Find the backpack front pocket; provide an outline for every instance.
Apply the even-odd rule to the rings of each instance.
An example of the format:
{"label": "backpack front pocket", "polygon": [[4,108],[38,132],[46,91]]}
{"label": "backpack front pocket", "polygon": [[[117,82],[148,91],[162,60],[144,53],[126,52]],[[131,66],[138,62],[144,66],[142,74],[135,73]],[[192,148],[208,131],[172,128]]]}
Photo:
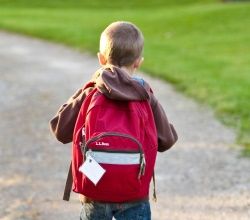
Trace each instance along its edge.
{"label": "backpack front pocket", "polygon": [[86,184],[86,187],[90,187],[94,190],[99,194],[110,194],[110,193],[119,195],[121,197],[131,195],[140,190],[141,182],[141,176],[144,175],[145,167],[146,163],[145,162],[144,153],[142,149],[141,144],[134,138],[126,134],[116,133],[106,133],[100,134],[88,140],[83,151],[85,158],[89,155],[98,163],[103,167],[106,171],[100,181],[95,185],[92,183],[85,177],[84,183]]}

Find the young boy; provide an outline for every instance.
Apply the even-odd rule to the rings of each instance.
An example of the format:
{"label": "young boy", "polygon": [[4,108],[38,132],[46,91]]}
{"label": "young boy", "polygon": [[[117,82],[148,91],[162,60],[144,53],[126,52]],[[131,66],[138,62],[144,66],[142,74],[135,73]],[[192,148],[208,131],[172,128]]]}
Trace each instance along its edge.
{"label": "young boy", "polygon": [[[163,109],[153,94],[151,89],[147,83],[142,78],[131,77],[137,68],[139,68],[143,60],[142,54],[144,42],[143,36],[140,30],[133,24],[129,22],[113,22],[102,32],[100,40],[100,51],[98,55],[99,62],[102,68],[98,70],[94,76],[90,81],[90,86],[85,89],[80,89],[61,107],[56,115],[50,122],[51,129],[57,139],[63,143],[68,143],[72,141],[75,124],[82,104],[85,99],[95,88],[109,99],[121,101],[148,100],[152,110],[154,121],[157,133],[158,151],[161,152],[168,150],[177,140],[177,135],[173,125],[169,123]],[[150,207],[147,194],[138,199],[119,203],[114,202],[96,201],[81,194],[80,199],[83,205],[80,220],[111,220],[113,217],[118,220],[138,220],[136,219],[150,220],[151,216]]]}

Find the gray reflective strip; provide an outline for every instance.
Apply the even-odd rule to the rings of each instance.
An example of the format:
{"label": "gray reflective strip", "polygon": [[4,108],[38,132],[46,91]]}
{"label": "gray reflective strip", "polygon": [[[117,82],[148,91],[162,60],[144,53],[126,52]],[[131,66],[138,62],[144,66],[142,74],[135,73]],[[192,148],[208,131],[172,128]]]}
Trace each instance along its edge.
{"label": "gray reflective strip", "polygon": [[140,164],[140,153],[119,153],[107,152],[103,152],[89,151],[85,154],[87,155],[90,154],[98,163],[111,164],[123,165]]}

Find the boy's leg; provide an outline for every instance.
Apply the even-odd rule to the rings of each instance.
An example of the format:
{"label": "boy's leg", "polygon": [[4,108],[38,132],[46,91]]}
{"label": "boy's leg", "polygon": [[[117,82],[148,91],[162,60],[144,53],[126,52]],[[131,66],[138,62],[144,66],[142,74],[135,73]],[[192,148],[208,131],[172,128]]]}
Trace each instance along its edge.
{"label": "boy's leg", "polygon": [[151,213],[149,201],[142,201],[144,202],[132,203],[126,203],[117,205],[117,210],[114,215],[114,216],[116,220],[151,220]]}
{"label": "boy's leg", "polygon": [[92,203],[83,203],[82,208],[80,215],[80,220],[112,220],[112,213],[109,205],[104,203],[90,202]]}

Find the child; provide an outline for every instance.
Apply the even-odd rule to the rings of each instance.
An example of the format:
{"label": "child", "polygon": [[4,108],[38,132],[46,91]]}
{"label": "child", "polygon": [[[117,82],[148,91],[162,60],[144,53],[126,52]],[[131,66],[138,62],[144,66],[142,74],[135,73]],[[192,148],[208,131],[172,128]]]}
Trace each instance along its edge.
{"label": "child", "polygon": [[[125,102],[133,101],[148,100],[151,108],[156,130],[156,140],[158,147],[158,151],[161,152],[168,150],[177,140],[177,135],[173,125],[169,123],[163,109],[153,94],[151,89],[147,83],[141,78],[132,77],[132,75],[141,64],[143,60],[142,54],[144,42],[143,36],[140,30],[133,24],[129,22],[113,22],[102,32],[100,40],[100,51],[98,55],[99,62],[102,68],[98,70],[85,89],[80,89],[61,107],[56,115],[50,122],[51,129],[57,139],[63,143],[67,143],[72,142],[75,124],[82,104],[85,99],[95,88],[106,97],[114,101]],[[151,220],[151,215],[147,192],[146,194],[133,200],[124,202],[97,201],[82,195],[79,197],[83,205],[80,220],[111,220],[113,217],[118,220],[135,220],[140,219],[147,220]]]}

